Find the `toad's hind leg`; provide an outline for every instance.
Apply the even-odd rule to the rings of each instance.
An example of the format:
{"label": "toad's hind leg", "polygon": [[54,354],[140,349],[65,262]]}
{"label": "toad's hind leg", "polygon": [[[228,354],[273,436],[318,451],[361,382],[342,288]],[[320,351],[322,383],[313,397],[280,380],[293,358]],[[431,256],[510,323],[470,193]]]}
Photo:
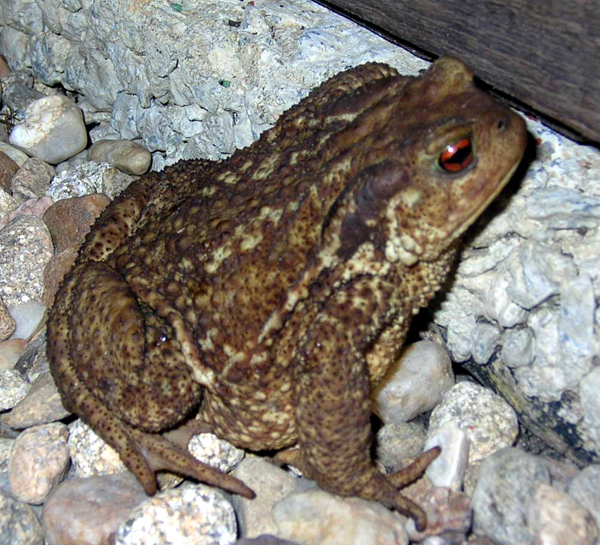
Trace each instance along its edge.
{"label": "toad's hind leg", "polygon": [[[132,292],[117,272],[104,263],[87,262],[79,265],[70,273],[56,299],[48,332],[51,370],[66,407],[79,415],[105,440],[116,449],[126,466],[135,474],[148,494],[156,492],[155,470],[167,469],[248,497],[254,494],[240,481],[196,460],[185,449],[155,433],[176,426],[199,404],[200,388],[191,378],[178,346],[168,327],[151,313],[145,314],[138,304]],[[77,324],[75,317],[86,316],[86,327]]]}

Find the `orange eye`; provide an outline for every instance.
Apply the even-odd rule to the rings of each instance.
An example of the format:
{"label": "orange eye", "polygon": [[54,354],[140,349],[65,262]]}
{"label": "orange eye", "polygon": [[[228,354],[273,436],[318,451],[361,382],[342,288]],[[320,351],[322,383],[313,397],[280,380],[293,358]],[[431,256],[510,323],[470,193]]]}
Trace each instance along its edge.
{"label": "orange eye", "polygon": [[471,140],[470,138],[464,138],[452,145],[448,145],[440,155],[438,163],[442,169],[448,172],[459,172],[465,169],[473,160],[473,152]]}

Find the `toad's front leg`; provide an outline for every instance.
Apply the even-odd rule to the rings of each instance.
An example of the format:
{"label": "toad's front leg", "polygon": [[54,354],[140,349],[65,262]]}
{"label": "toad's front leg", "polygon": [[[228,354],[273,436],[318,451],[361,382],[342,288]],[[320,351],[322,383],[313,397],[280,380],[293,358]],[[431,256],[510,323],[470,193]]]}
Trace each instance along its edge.
{"label": "toad's front leg", "polygon": [[371,408],[369,379],[363,346],[357,345],[356,339],[368,340],[367,328],[373,328],[372,316],[377,315],[377,308],[354,306],[352,297],[347,293],[339,293],[319,315],[310,329],[299,355],[298,375],[299,389],[296,416],[300,449],[295,456],[299,466],[324,489],[343,496],[357,496],[367,499],[380,501],[415,519],[418,528],[426,527],[426,515],[420,507],[399,493],[399,488],[416,480],[439,453],[439,448],[428,451],[409,467],[395,474],[385,476],[373,464],[371,457]]}

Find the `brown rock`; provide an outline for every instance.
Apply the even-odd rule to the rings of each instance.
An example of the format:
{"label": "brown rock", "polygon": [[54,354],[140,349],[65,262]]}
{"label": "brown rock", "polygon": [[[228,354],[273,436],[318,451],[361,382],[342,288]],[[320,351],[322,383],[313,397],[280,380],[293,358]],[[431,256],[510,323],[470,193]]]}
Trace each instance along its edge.
{"label": "brown rock", "polygon": [[92,477],[84,479],[77,478],[64,482],[45,504],[43,511],[43,522],[48,543],[73,544],[77,543],[100,544],[110,543],[112,536],[134,507],[147,499],[140,485],[131,473],[123,473],[114,475]]}
{"label": "brown rock", "polygon": [[0,56],[0,78],[4,77],[10,74],[11,74],[11,72],[10,68],[1,54]]}
{"label": "brown rock", "polygon": [[101,193],[60,200],[51,206],[45,213],[43,218],[50,231],[58,253],[73,245],[79,246],[102,210],[110,203],[110,199]]}
{"label": "brown rock", "polygon": [[47,265],[44,271],[44,291],[42,297],[42,301],[49,309],[52,305],[59,286],[66,273],[70,270],[74,263],[77,256],[78,244],[70,247],[58,254],[54,255]]}
{"label": "brown rock", "polygon": [[7,155],[0,151],[0,187],[9,192],[10,192],[11,180],[14,175],[19,169],[19,165],[15,162]]}

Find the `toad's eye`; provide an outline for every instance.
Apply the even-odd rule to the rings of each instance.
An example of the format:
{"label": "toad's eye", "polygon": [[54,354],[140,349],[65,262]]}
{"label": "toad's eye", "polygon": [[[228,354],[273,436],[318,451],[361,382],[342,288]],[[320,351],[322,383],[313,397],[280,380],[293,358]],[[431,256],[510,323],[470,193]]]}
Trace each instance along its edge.
{"label": "toad's eye", "polygon": [[473,150],[471,140],[470,138],[464,138],[452,145],[448,145],[441,154],[438,161],[440,167],[447,172],[459,172],[465,169],[473,160]]}

